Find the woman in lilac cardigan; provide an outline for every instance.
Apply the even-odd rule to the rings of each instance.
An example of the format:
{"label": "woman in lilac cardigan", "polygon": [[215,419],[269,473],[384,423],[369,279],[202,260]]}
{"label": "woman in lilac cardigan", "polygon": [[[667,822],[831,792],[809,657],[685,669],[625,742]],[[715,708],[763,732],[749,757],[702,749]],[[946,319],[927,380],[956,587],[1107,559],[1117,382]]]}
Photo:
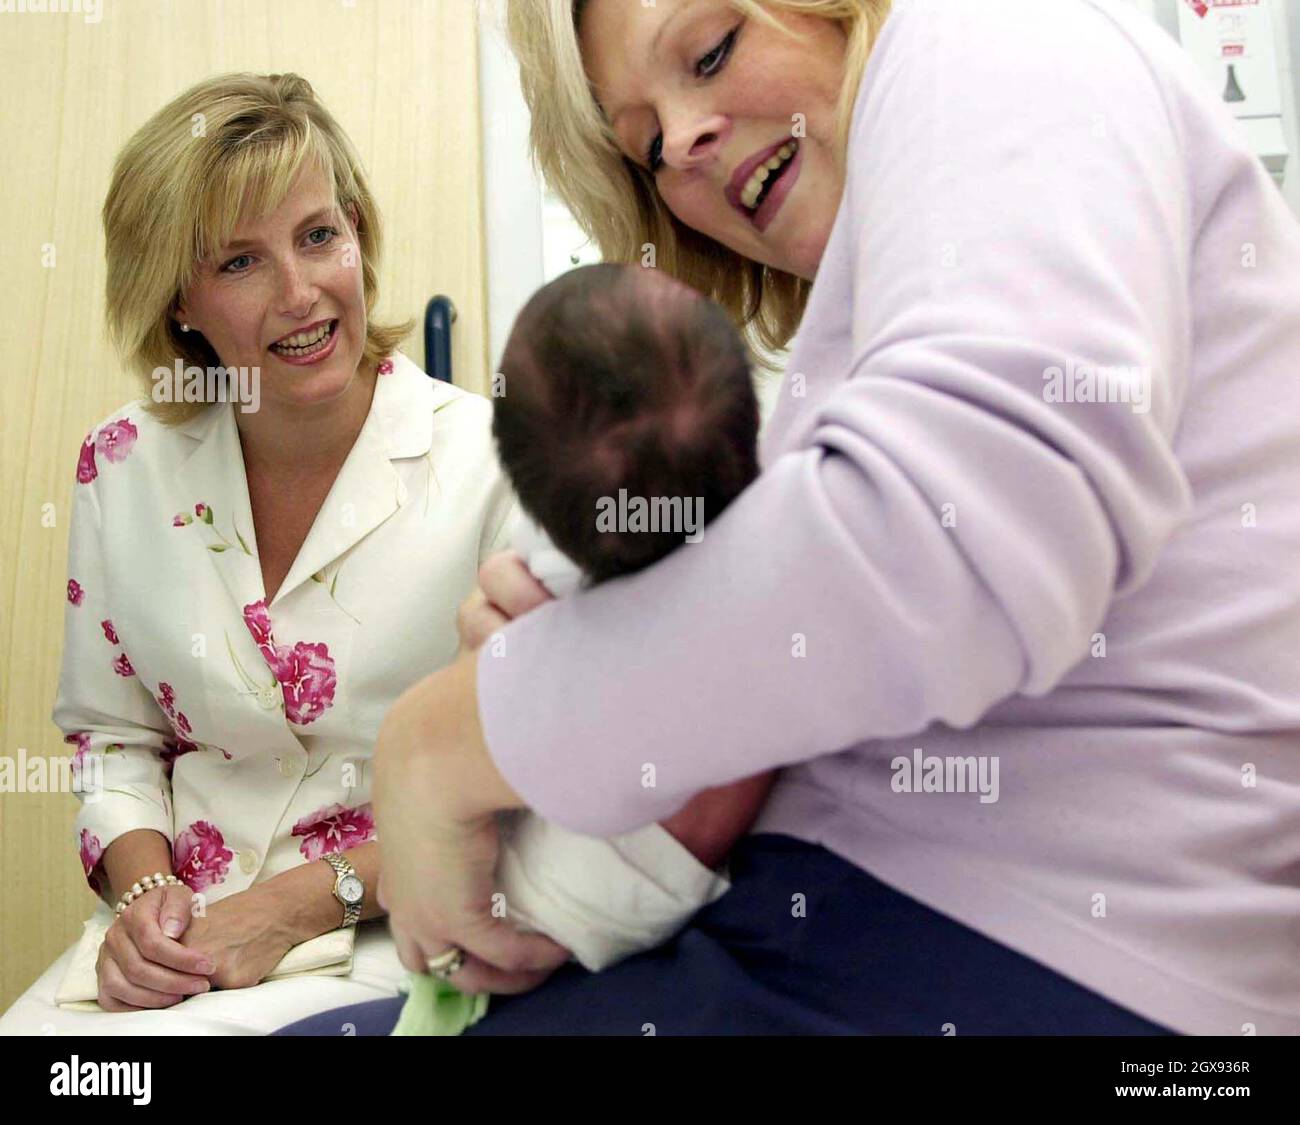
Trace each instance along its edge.
{"label": "woman in lilac cardigan", "polygon": [[[794,339],[757,480],[695,543],[642,573],[546,604],[512,557],[489,561],[461,621],[466,653],[399,699],[381,730],[374,802],[385,843],[381,890],[406,965],[447,964],[461,990],[515,992],[470,1033],[949,1032],[1300,1033],[1300,978],[1293,972],[1300,846],[1300,384],[1300,229],[1228,114],[1171,39],[1119,0],[1026,0],[888,5],[880,0],[581,2],[513,0],[509,18],[542,171],[610,259],[652,264],[708,293],[768,349]],[[557,964],[551,948],[492,919],[493,810],[523,806],[576,831],[609,836],[666,818],[694,795],[784,766],[759,820],[731,853],[732,889],[669,944],[594,976]],[[386,1032],[396,1002],[318,1016],[302,1030]]]}

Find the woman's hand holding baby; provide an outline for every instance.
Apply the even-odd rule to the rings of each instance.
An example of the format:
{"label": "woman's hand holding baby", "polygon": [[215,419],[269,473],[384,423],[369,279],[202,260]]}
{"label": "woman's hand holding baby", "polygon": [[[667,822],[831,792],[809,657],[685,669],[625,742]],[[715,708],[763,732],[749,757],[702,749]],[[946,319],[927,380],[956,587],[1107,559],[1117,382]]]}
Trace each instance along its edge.
{"label": "woman's hand holding baby", "polygon": [[[522,807],[522,803],[495,770],[482,740],[474,687],[477,649],[511,620],[551,598],[515,552],[505,551],[490,556],[479,569],[480,587],[461,605],[457,621],[462,655],[449,667],[420,682],[401,697],[386,717],[375,751],[376,779],[371,798],[381,830],[382,871],[378,901],[390,911],[390,925],[404,966],[423,973],[429,960],[455,944],[467,951],[466,961],[451,979],[462,992],[518,993],[535,987],[568,958],[568,951],[541,935],[523,935],[491,912],[498,847],[495,819],[489,808]],[[448,808],[448,796],[479,796],[481,806],[473,810]],[[497,800],[486,799],[495,788]]]}
{"label": "woman's hand holding baby", "polygon": [[[569,957],[569,951],[540,934],[522,934],[492,911],[499,846],[494,811],[527,807],[494,766],[478,715],[476,650],[504,625],[551,598],[515,553],[503,552],[486,559],[479,572],[480,589],[463,604],[457,617],[463,651],[450,665],[416,683],[401,696],[386,715],[375,746],[375,782],[372,790],[382,861],[378,902],[388,911],[401,962],[411,971],[425,971],[429,960],[457,945],[468,955],[451,980],[463,992],[521,993],[538,985]],[[750,779],[699,794],[663,826],[698,858],[713,867],[753,821],[770,785],[770,777]]]}
{"label": "woman's hand holding baby", "polygon": [[480,585],[459,608],[457,624],[463,650],[475,651],[489,638],[512,620],[551,599],[551,595],[531,573],[519,555],[513,551],[502,551],[488,557],[480,566],[478,576]]}
{"label": "woman's hand holding baby", "polygon": [[418,682],[399,697],[382,723],[374,753],[375,772],[372,793],[381,857],[379,904],[387,909],[400,960],[411,971],[426,972],[429,960],[456,946],[464,951],[467,959],[449,980],[462,992],[518,993],[534,988],[569,958],[569,951],[540,934],[524,934],[493,911],[499,842],[493,810],[524,807],[521,799],[502,778],[488,754],[477,715],[476,655],[465,649],[453,663]]}
{"label": "woman's hand holding baby", "polygon": [[[701,792],[685,804],[675,815],[659,823],[704,865],[714,869],[727,857],[737,840],[752,827],[768,797],[777,774],[771,772]],[[461,605],[457,621],[463,649],[474,650],[513,619],[552,598],[533,575],[516,552],[505,550],[489,557],[479,568],[479,588]]]}

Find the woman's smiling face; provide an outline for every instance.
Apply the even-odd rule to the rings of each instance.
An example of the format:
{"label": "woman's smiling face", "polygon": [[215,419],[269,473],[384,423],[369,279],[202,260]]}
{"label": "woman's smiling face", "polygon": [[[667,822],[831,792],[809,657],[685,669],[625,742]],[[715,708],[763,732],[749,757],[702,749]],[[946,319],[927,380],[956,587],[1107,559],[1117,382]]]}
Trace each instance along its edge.
{"label": "woman's smiling face", "polygon": [[[334,207],[329,179],[316,167],[305,171],[275,210],[256,222],[239,222],[230,242],[214,260],[202,264],[175,317],[202,333],[226,367],[260,367],[262,400],[290,407],[325,402],[346,391],[356,373],[364,350],[366,322],[360,248],[352,221]],[[319,336],[323,327],[328,329],[322,339],[294,347],[288,341]]]}
{"label": "woman's smiling face", "polygon": [[[844,75],[846,37],[836,22],[770,9],[779,21],[802,38],[796,39],[741,15],[724,0],[588,0],[578,30],[586,73],[626,157],[653,173],[659,194],[678,220],[749,258],[811,280],[815,276],[839,203],[844,183],[833,156],[834,112]],[[750,171],[766,156],[787,163],[770,171],[756,210],[747,207],[761,184]]]}

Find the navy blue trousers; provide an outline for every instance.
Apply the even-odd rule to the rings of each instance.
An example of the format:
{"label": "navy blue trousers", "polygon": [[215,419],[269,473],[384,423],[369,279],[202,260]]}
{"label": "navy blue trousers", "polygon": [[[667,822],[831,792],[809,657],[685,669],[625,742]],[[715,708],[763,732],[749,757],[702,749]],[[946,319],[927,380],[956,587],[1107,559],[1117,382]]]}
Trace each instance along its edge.
{"label": "navy blue trousers", "polygon": [[[732,890],[698,913],[688,927],[664,945],[594,975],[570,961],[534,991],[514,996],[493,996],[486,1016],[465,1035],[585,1034],[622,1035],[658,1035],[743,1034],[1018,1034],[1159,1035],[1172,1033],[900,893],[822,847],[775,833],[742,838],[730,857]],[[344,1022],[355,1025],[357,1035],[388,1035],[404,1002],[401,997],[333,1010],[289,1025],[276,1035],[335,1035]],[[803,916],[795,912],[796,895],[804,895]]]}

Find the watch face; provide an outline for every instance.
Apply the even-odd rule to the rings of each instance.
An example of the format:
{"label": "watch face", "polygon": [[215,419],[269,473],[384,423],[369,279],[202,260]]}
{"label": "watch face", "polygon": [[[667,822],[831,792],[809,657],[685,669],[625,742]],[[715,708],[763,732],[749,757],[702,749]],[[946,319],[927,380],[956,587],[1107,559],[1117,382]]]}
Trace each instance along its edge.
{"label": "watch face", "polygon": [[341,897],[345,903],[352,904],[360,902],[364,893],[363,885],[358,877],[349,874],[341,880],[338,890]]}

